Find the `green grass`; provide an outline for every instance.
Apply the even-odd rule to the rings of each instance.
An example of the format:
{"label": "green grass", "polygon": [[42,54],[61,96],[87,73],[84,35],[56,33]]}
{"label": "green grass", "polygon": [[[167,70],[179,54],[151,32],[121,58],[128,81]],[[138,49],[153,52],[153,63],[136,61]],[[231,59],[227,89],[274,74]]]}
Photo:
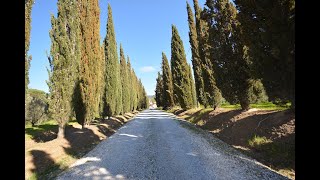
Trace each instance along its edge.
{"label": "green grass", "polygon": [[[274,104],[271,102],[263,102],[265,103],[250,104],[251,109],[252,108],[255,108],[265,110],[285,110],[290,108],[291,103],[287,103],[287,104],[282,106]],[[232,105],[228,104],[222,104],[221,106],[222,108],[235,109],[241,109],[241,105],[239,104]]]}
{"label": "green grass", "polygon": [[208,108],[206,109],[202,109],[199,111],[190,116],[191,117],[185,118],[192,123],[197,123],[201,121],[204,121],[204,117],[210,113],[212,110],[213,112],[213,108]]}
{"label": "green grass", "polygon": [[[28,139],[32,139],[36,136],[44,132],[49,131],[53,131],[57,129],[58,125],[58,123],[54,120],[48,120],[39,125],[32,127],[31,123],[26,124],[25,127],[25,138]],[[77,119],[73,119],[68,122],[68,125],[78,124],[76,120]]]}
{"label": "green grass", "polygon": [[261,146],[272,142],[272,141],[267,139],[267,138],[263,136],[263,137],[255,135],[250,139],[248,141],[249,146],[257,149],[261,149]]}

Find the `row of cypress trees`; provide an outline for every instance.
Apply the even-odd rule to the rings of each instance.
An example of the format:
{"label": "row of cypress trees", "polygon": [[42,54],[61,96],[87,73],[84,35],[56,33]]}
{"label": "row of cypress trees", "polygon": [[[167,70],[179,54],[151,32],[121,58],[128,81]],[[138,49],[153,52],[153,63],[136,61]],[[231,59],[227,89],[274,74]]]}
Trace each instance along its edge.
{"label": "row of cypress trees", "polygon": [[[295,39],[294,35],[295,17],[295,5],[294,0],[253,1],[237,0],[233,3],[228,0],[206,0],[205,6],[203,10],[199,5],[197,0],[193,0],[195,15],[187,1],[187,8],[189,31],[189,41],[191,46],[193,70],[195,79],[196,100],[205,107],[212,107],[215,109],[220,106],[224,98],[232,104],[239,103],[244,111],[249,109],[251,103],[269,100],[273,102],[282,104],[290,102],[293,110],[295,107],[295,77],[294,73],[295,65]],[[192,85],[192,75],[188,79],[186,74],[192,72],[186,68],[185,56],[183,46],[179,37],[178,39],[176,28],[173,27],[171,50],[172,55],[171,62],[173,85],[173,91],[174,101],[183,108],[189,108],[193,106],[195,101],[190,98],[193,91],[188,87]],[[168,99],[163,92],[170,91],[165,84],[167,80],[164,70],[162,74],[158,74],[156,90],[156,102],[161,106],[167,107]]]}
{"label": "row of cypress trees", "polygon": [[195,89],[194,81],[192,76],[191,67],[187,62],[185,53],[183,43],[180,37],[177,29],[175,25],[172,25],[171,51],[171,70],[170,68],[168,60],[165,54],[166,53],[162,53],[162,75],[159,71],[158,75],[155,93],[155,99],[158,106],[161,106],[165,109],[171,108],[175,105],[179,105],[181,108],[188,109],[197,106],[196,94]]}
{"label": "row of cypress trees", "polygon": [[[90,123],[95,117],[104,118],[122,114],[140,109],[146,108],[148,104],[148,99],[144,88],[140,79],[139,80],[130,64],[129,55],[126,59],[122,45],[120,43],[120,63],[118,57],[117,45],[114,28],[111,7],[108,3],[108,10],[107,33],[102,45],[100,43],[100,9],[98,0],[58,0],[58,12],[57,16],[51,15],[51,22],[52,28],[49,33],[51,40],[51,45],[50,54],[48,58],[50,66],[48,69],[49,79],[47,82],[50,94],[49,99],[49,110],[51,117],[57,121],[59,126],[58,138],[64,137],[64,131],[66,123],[75,116],[78,123],[84,127]],[[29,64],[30,59],[27,53],[29,45],[30,29],[30,16],[33,0],[28,0],[25,5],[26,11],[26,64]],[[30,67],[26,67],[26,90],[28,77],[27,71]]]}

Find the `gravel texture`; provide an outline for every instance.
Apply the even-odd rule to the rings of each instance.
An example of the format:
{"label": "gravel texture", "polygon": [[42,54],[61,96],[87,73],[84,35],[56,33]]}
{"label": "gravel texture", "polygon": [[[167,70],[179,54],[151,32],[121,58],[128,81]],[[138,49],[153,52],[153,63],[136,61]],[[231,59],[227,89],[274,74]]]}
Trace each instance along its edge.
{"label": "gravel texture", "polygon": [[232,179],[240,180],[249,179],[289,179],[267,168],[253,159],[242,154],[232,147],[205,131],[189,123],[176,119],[175,115],[156,110],[145,110],[139,114],[132,120],[119,129],[114,135],[103,141],[81,159],[74,163],[69,169],[58,176],[57,179],[161,179],[169,180],[174,179],[205,179],[216,180],[221,179],[225,180]]}

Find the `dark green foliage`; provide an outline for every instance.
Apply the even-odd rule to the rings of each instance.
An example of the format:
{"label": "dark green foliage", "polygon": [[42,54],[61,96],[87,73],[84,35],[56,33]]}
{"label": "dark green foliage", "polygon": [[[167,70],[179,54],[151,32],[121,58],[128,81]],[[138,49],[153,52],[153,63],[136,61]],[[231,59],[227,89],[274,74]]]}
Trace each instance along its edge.
{"label": "dark green foliage", "polygon": [[49,110],[52,118],[58,122],[59,128],[58,138],[63,137],[64,135],[64,128],[69,119],[72,114],[72,95],[74,91],[75,84],[77,77],[77,72],[80,55],[79,26],[78,3],[74,0],[58,0],[58,14],[56,19],[52,14],[51,19],[52,30],[50,30],[51,46],[49,61],[50,67],[48,71],[49,75],[49,81],[47,81],[50,93]]}
{"label": "dark green foliage", "polygon": [[132,74],[132,70],[130,60],[128,55],[127,57],[127,70],[128,78],[130,82],[128,88],[129,86],[129,103],[130,103],[129,107],[130,111],[133,111],[133,89]]}
{"label": "dark green foliage", "polygon": [[174,101],[178,103],[181,107],[181,108],[186,109],[192,108],[193,104],[193,100],[191,90],[191,83],[189,77],[188,65],[186,59],[183,43],[181,39],[175,26],[173,25],[172,24],[172,29],[171,50],[171,66],[173,85],[173,90],[175,97],[174,96]]}
{"label": "dark green foliage", "polygon": [[169,64],[166,56],[162,51],[162,71],[163,89],[163,108],[166,109],[167,109],[174,106],[173,93],[173,87],[172,76]]}
{"label": "dark green foliage", "polygon": [[122,89],[122,99],[123,111],[124,113],[129,112],[130,112],[130,108],[129,93],[130,89],[129,88],[129,81],[128,74],[127,65],[125,57],[122,46],[120,43],[120,68]]}
{"label": "dark green foliage", "polygon": [[189,77],[191,86],[191,90],[193,102],[193,107],[197,107],[198,102],[197,101],[197,97],[195,88],[195,84],[193,76],[192,77],[191,65],[189,65],[189,70],[188,68],[189,72]]}
{"label": "dark green foliage", "polygon": [[158,76],[156,80],[155,98],[155,100],[158,108],[159,107],[163,107],[163,83],[162,74],[161,76],[160,72],[158,72]]}
{"label": "dark green foliage", "polygon": [[34,3],[34,0],[25,0],[25,92],[27,91],[29,82],[29,76],[30,62],[32,58],[32,57],[28,55],[29,48],[30,46],[30,41],[31,23],[31,17],[32,7]]}
{"label": "dark green foliage", "polygon": [[233,104],[240,102],[242,109],[247,110],[250,104],[253,97],[260,97],[262,94],[251,94],[254,93],[258,93],[263,91],[263,86],[254,86],[262,89],[256,91],[252,91],[252,88],[257,81],[254,78],[251,71],[251,59],[247,52],[247,48],[241,41],[241,28],[237,19],[237,10],[229,0],[221,0],[219,1],[207,0],[206,3],[207,8],[205,8],[202,18],[208,22],[209,28],[209,36],[211,59],[214,65],[214,70],[217,74],[216,79],[218,87],[222,90],[223,95],[227,101]]}
{"label": "dark green foliage", "polygon": [[195,87],[196,91],[197,99],[200,103],[200,104],[204,104],[203,105],[207,103],[204,94],[204,85],[202,73],[202,64],[199,53],[199,44],[197,34],[196,25],[194,20],[194,16],[191,8],[188,2],[187,3],[188,20],[189,28],[189,41],[191,46],[192,56],[192,62],[194,75],[195,81]]}
{"label": "dark green foliage", "polygon": [[98,0],[94,0],[90,1],[86,0],[81,0],[79,3],[80,28],[81,56],[79,66],[79,77],[76,86],[74,94],[74,99],[76,118],[78,122],[83,127],[91,122],[98,113],[98,108],[100,97],[100,91],[99,82],[101,79],[102,71],[101,66],[102,64],[101,59],[100,34],[100,12]]}
{"label": "dark green foliage", "polygon": [[[120,97],[119,90],[119,83],[120,79],[119,74],[119,64],[117,52],[117,47],[114,29],[112,14],[112,10],[110,4],[108,4],[108,15],[107,28],[107,32],[106,36],[104,40],[105,46],[104,50],[105,52],[105,66],[106,64],[105,73],[105,107],[103,115],[106,116],[110,116],[115,115],[120,112],[119,107],[119,105],[117,106],[119,100],[117,99]],[[121,101],[122,103],[122,99],[121,97]]]}
{"label": "dark green foliage", "polygon": [[241,24],[243,31],[242,39],[245,45],[248,46],[248,54],[251,56],[256,75],[261,78],[270,99],[271,100],[281,99],[283,101],[291,100],[293,109],[295,105],[295,71],[295,0],[273,0],[267,1],[259,0],[254,2],[242,0],[236,0],[235,3],[239,12],[238,18]]}
{"label": "dark green foliage", "polygon": [[209,40],[209,28],[207,22],[202,19],[201,17],[201,13],[202,11],[198,4],[198,0],[194,0],[195,15],[196,23],[197,36],[199,44],[199,55],[201,60],[202,66],[202,74],[204,85],[204,92],[205,100],[204,106],[206,107],[209,105],[213,107],[215,109],[221,105],[222,97],[220,89],[217,87],[215,78],[216,78],[215,72],[214,71],[214,67],[211,58],[212,57],[211,46]]}

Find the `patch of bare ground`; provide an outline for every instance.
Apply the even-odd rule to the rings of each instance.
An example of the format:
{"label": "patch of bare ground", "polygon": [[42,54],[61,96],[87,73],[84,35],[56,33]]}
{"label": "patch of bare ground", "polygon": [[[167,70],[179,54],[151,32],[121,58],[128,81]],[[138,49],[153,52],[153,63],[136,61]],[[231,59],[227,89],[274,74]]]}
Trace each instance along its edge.
{"label": "patch of bare ground", "polygon": [[81,129],[81,125],[74,123],[66,126],[65,133],[65,138],[61,139],[56,139],[58,129],[57,125],[52,125],[53,127],[46,131],[34,135],[33,138],[26,138],[25,145],[25,179],[49,179],[54,177],[92,149],[101,141],[109,137],[119,128],[134,117],[138,112],[137,110],[133,113],[126,113],[125,115],[113,117],[109,119],[101,120],[94,120],[90,125],[83,129]]}
{"label": "patch of bare ground", "polygon": [[[197,125],[201,128],[207,130],[220,139],[236,148],[240,151],[252,157],[258,161],[266,165],[291,179],[295,179],[295,114],[290,110],[279,111],[269,110],[262,110],[254,108],[247,111],[219,108],[214,111],[211,109],[193,109],[186,111],[177,111],[175,113],[178,117],[182,117],[188,121]],[[257,143],[253,145],[248,142],[251,142]]]}

